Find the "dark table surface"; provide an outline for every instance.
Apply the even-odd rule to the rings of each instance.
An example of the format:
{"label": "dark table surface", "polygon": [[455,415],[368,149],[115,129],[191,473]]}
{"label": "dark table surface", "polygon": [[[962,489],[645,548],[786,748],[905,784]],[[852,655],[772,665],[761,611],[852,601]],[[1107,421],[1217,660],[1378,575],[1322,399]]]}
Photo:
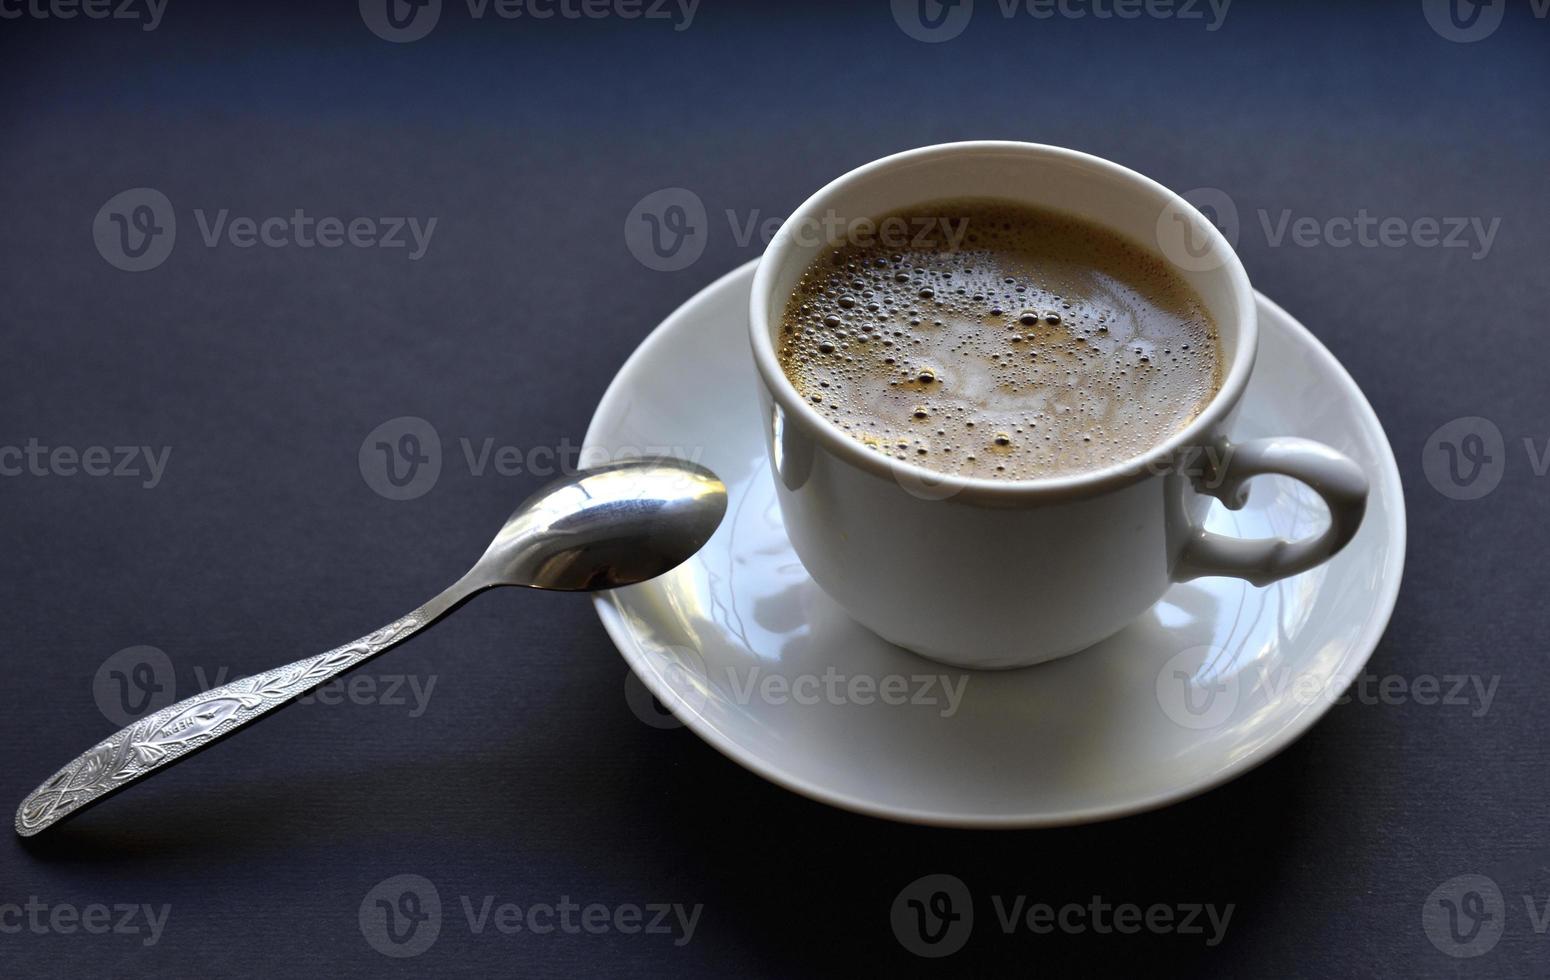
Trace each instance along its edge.
{"label": "dark table surface", "polygon": [[[1214,188],[1238,215],[1238,245],[1256,285],[1308,324],[1364,387],[1391,437],[1407,492],[1410,538],[1405,583],[1371,678],[1471,678],[1494,697],[1353,699],[1265,767],[1188,803],[1104,825],[1032,833],[961,832],[893,825],[810,803],[739,768],[687,732],[647,726],[626,703],[626,670],[585,600],[504,590],[364,670],[371,684],[336,703],[298,707],[31,843],[0,846],[0,976],[703,975],[957,971],[1074,974],[1113,970],[1236,976],[1547,976],[1550,962],[1550,709],[1545,708],[1549,399],[1543,338],[1550,235],[1550,23],[1526,3],[1469,5],[1238,0],[1221,16],[1205,4],[1129,8],[1098,0],[1005,15],[995,0],[949,9],[934,42],[908,2],[726,4],[628,20],[628,4],[602,3],[606,18],[503,18],[483,4],[444,0],[434,31],[407,44],[375,37],[354,4],[170,4],[156,20],[92,19],[40,0],[0,2],[0,465],[0,616],[4,616],[0,802],[15,802],[143,695],[183,694],[346,641],[388,621],[445,585],[539,477],[472,473],[458,440],[529,450],[578,443],[602,390],[641,337],[699,287],[760,251],[732,229],[786,213],[828,178],[907,146],[969,138],[1027,139],[1090,150],[1182,189]],[[1001,932],[990,900],[1015,895],[1033,902],[1234,906],[1226,935]],[[903,887],[930,872],[956,876],[980,904],[973,938],[949,960],[916,959],[890,929],[890,905]],[[475,929],[486,895],[501,903],[701,907],[692,934]],[[449,449],[439,481],[413,500],[392,500],[363,476],[357,455],[368,432],[402,415],[427,419]],[[241,217],[365,218],[359,242],[407,217],[437,222],[424,246],[240,247],[205,227]],[[676,271],[633,255],[622,229],[637,201],[672,186],[694,192],[709,212],[703,255]],[[439,935],[416,958],[389,958],[362,931],[359,913],[404,873],[433,882],[443,908]],[[98,209],[137,187],[164,194],[177,226],[136,260]],[[127,476],[91,476],[54,451],[138,446]],[[1443,440],[1469,450],[1475,435],[1491,459],[1457,481],[1424,462]],[[1447,898],[1484,932],[1468,943],[1423,925],[1423,910]],[[1397,219],[1390,240],[1349,243],[1333,219]],[[1301,239],[1275,234],[1283,218],[1317,222]]]}

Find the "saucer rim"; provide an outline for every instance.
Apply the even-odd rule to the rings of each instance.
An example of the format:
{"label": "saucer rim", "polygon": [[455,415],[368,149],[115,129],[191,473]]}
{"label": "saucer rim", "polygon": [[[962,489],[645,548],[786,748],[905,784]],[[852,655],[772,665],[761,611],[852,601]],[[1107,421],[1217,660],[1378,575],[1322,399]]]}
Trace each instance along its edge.
{"label": "saucer rim", "polygon": [[[692,708],[673,695],[670,687],[648,668],[634,632],[629,628],[616,593],[606,592],[594,596],[594,607],[608,635],[632,671],[648,689],[688,729],[725,756],[755,774],[799,795],[849,812],[907,824],[960,829],[1043,829],[1104,822],[1160,809],[1209,792],[1266,763],[1306,734],[1332,707],[1333,699],[1323,699],[1250,753],[1232,760],[1209,776],[1151,796],[1116,804],[1037,813],[992,815],[958,811],[922,810],[881,804],[813,784],[725,736]],[[1373,608],[1380,611],[1351,649],[1362,650],[1341,668],[1356,671],[1366,667],[1390,623],[1400,591],[1407,548],[1406,507],[1397,462],[1388,435],[1362,389],[1330,350],[1299,320],[1257,289],[1254,298],[1315,351],[1329,371],[1355,396],[1355,404],[1379,435],[1386,465],[1380,480],[1394,502],[1387,528],[1392,546],[1384,566],[1386,583]],[[742,275],[751,279],[760,259],[753,259],[719,276],[673,310],[642,341],[618,369],[596,406],[583,445],[593,446],[600,417],[626,389],[624,380],[682,320],[691,319],[717,292]]]}

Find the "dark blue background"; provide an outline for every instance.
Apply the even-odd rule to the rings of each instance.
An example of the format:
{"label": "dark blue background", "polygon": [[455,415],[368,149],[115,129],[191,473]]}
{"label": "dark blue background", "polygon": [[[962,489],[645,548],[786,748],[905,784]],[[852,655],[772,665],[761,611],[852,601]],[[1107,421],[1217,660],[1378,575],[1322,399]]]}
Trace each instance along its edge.
{"label": "dark blue background", "polygon": [[[962,38],[924,45],[898,29],[885,0],[852,4],[703,2],[686,32],[663,22],[474,20],[453,0],[427,39],[393,46],[368,33],[353,3],[171,3],[158,31],[114,21],[0,20],[0,444],[173,446],[163,484],[56,476],[0,479],[0,723],[9,752],[0,797],[9,806],[70,755],[112,730],[92,700],[93,674],[114,650],[145,643],[167,651],[188,694],[196,668],[238,676],[320,650],[388,622],[453,579],[537,478],[472,477],[456,460],[459,436],[525,448],[580,440],[598,396],[638,340],[697,288],[759,252],[734,241],[723,212],[776,218],[851,166],[905,147],[964,138],[1029,139],[1097,152],[1179,189],[1221,188],[1241,212],[1240,248],[1256,286],[1300,316],[1352,371],[1389,431],[1406,485],[1410,534],[1405,586],[1371,674],[1500,677],[1492,708],[1348,703],[1268,766],[1201,798],[1146,816],[1062,832],[978,833],[903,827],[831,810],[764,783],[684,732],[651,729],[625,705],[625,669],[584,599],[501,591],[367,670],[438,678],[423,716],[380,704],[299,707],[33,842],[0,844],[0,902],[171,904],[164,937],[0,934],[0,975],[20,976],[688,975],[985,971],[1071,975],[1106,969],[1233,976],[1546,976],[1550,934],[1535,934],[1522,897],[1550,900],[1545,530],[1550,494],[1521,442],[1550,438],[1544,335],[1550,231],[1550,24],[1514,1],[1495,36],[1452,44],[1430,28],[1419,4],[1236,0],[1219,31],[1184,20],[1005,19],[985,0]],[[1029,895],[1031,901],[1236,904],[1223,945],[1183,936],[1003,935],[987,925],[950,961],[915,960],[894,941],[888,908],[904,884],[935,871],[963,878],[990,924],[989,895]],[[456,897],[705,904],[694,941],[678,949],[664,936],[470,935]],[[286,216],[299,207],[314,215],[439,217],[424,259],[389,251],[204,248],[191,210]],[[1257,215],[1502,218],[1492,250],[1271,246]],[[179,244],[163,267],[138,275],[111,268],[92,246],[92,218],[109,196],[137,185],[161,189],[178,209]],[[440,940],[419,959],[388,960],[362,939],[356,909],[373,884],[404,871],[434,880],[447,910]],[[1506,934],[1485,958],[1455,961],[1434,948],[1420,926],[1427,894],[1460,873],[1490,875],[1506,893]],[[433,491],[409,503],[383,499],[357,471],[365,433],[402,414],[432,421],[450,460]],[[711,214],[706,253],[687,270],[653,272],[626,249],[624,218],[646,193],[675,185],[696,192]],[[1423,445],[1440,424],[1478,414],[1501,427],[1509,456],[1501,486],[1472,503],[1443,496],[1421,473]]]}

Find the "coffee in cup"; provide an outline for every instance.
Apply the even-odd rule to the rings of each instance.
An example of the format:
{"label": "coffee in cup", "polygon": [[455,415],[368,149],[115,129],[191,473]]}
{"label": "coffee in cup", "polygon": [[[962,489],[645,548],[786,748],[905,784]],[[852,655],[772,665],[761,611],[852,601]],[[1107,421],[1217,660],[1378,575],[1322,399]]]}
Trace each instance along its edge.
{"label": "coffee in cup", "polygon": [[837,428],[880,453],[947,474],[1018,481],[1068,475],[1138,458],[1188,425],[1219,390],[1223,371],[1217,327],[1199,296],[1167,262],[1117,233],[1082,218],[1004,200],[973,198],[935,201],[865,223],[865,228],[917,230],[909,235],[871,235],[832,246],[808,266],[785,305],[777,343],[780,366],[797,390]]}

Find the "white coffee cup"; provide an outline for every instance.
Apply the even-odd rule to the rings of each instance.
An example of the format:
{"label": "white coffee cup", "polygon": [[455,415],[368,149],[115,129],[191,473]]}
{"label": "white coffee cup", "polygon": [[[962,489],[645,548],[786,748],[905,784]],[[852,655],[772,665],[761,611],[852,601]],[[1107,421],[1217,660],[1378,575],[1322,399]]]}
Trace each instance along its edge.
{"label": "white coffee cup", "polygon": [[[789,540],[814,581],[855,619],[887,640],[937,661],[970,668],[1018,668],[1075,653],[1115,633],[1153,605],[1173,583],[1207,575],[1237,576],[1259,586],[1308,570],[1338,552],[1354,536],[1365,511],[1368,481],[1354,462],[1323,444],[1288,436],[1232,443],[1227,436],[1254,365],[1257,345],[1256,302],[1246,272],[1222,234],[1184,199],[1144,176],[1097,157],[1053,146],[989,141],[937,145],[895,154],[853,170],[819,190],[788,217],[758,265],[749,318],[768,448]],[[870,219],[946,197],[1000,198],[1074,214],[1119,233],[1167,259],[1196,291],[1218,326],[1225,375],[1220,389],[1189,426],[1140,457],[1075,475],[1020,481],[951,477],[874,451],[837,428],[802,398],[779,366],[774,340],[787,301],[802,272],[833,243],[883,233]],[[1298,541],[1235,538],[1202,530],[1211,495],[1232,507],[1243,506],[1245,480],[1260,474],[1281,474],[1309,484],[1326,502],[1331,520],[1324,533]]]}

